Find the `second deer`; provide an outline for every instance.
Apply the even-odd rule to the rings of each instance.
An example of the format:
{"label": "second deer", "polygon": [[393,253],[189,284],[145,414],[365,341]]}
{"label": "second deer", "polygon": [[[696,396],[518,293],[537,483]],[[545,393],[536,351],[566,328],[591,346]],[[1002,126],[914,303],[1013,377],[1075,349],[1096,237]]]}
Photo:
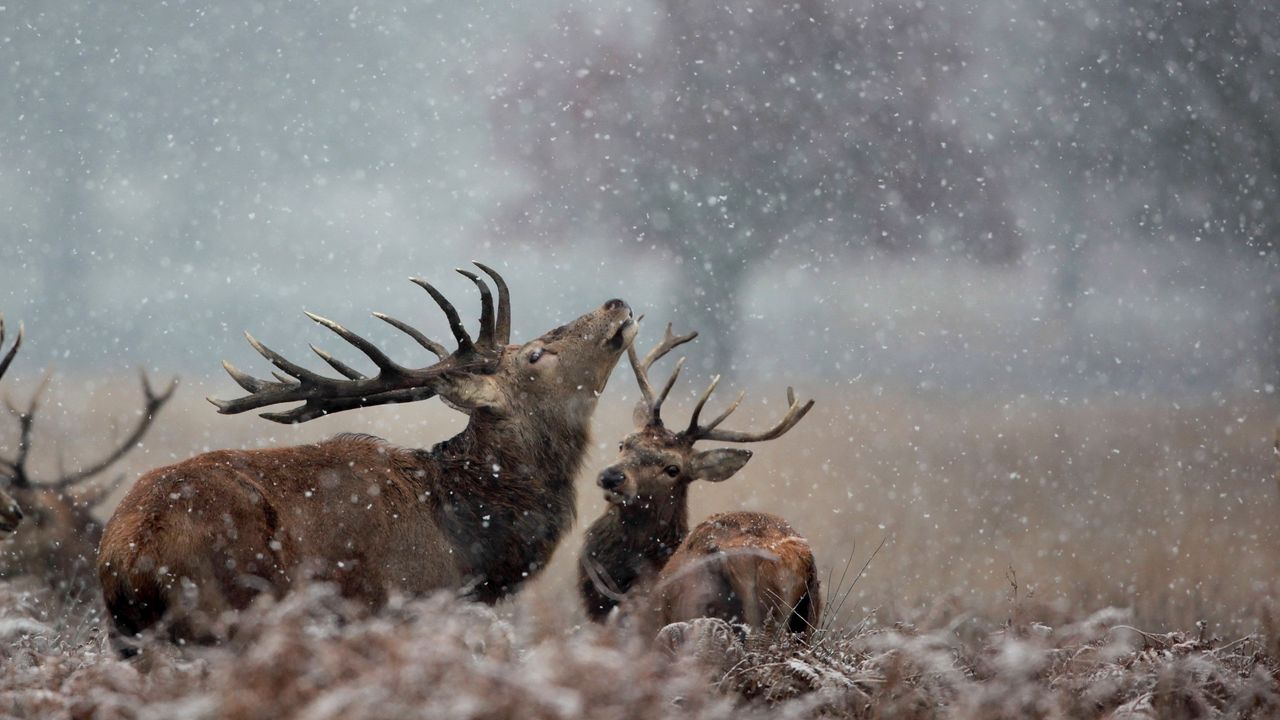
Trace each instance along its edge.
{"label": "second deer", "polygon": [[674,336],[669,325],[661,342],[640,362],[633,347],[627,352],[643,397],[634,415],[638,427],[620,443],[618,460],[599,474],[599,481],[610,507],[588,530],[581,556],[579,586],[589,617],[602,622],[624,601],[638,600],[649,630],[702,616],[741,621],[758,628],[771,625],[801,633],[817,625],[822,608],[815,562],[808,542],[779,516],[755,512],[734,512],[714,515],[689,532],[688,491],[693,481],[722,482],[737,473],[753,455],[749,450],[730,448],[695,451],[695,443],[706,440],[739,443],[767,441],[781,436],[797,424],[813,406],[813,400],[799,405],[789,387],[787,413],[773,428],[755,434],[718,428],[740,404],[742,396],[706,425],[699,425],[701,414],[719,379],[714,380],[697,402],[687,428],[676,432],[666,427],[661,417],[661,407],[679,375],[683,359],[658,393],[647,378],[651,364],[697,335]]}
{"label": "second deer", "polygon": [[[138,445],[161,408],[174,393],[176,380],[161,392],[155,391],[143,374],[144,406],[133,429],[106,457],[75,470],[62,470],[56,478],[37,479],[28,467],[36,414],[44,386],[38,387],[26,407],[20,408],[6,399],[5,405],[18,424],[17,447],[11,456],[0,456],[0,531],[13,533],[0,547],[0,577],[30,576],[38,578],[55,588],[78,591],[95,585],[94,560],[103,525],[94,515],[94,511],[120,484],[124,475],[106,476],[107,471]],[[21,329],[17,340],[0,361],[0,377],[8,369],[22,343]],[[0,344],[4,338],[4,323],[0,317]]]}

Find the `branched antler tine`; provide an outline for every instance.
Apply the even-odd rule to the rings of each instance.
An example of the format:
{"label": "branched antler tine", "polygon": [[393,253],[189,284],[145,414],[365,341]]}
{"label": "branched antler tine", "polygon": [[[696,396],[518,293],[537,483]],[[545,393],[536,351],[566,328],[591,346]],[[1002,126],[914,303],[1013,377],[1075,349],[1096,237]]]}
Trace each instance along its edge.
{"label": "branched antler tine", "polygon": [[289,411],[260,413],[258,417],[277,423],[290,425],[304,422],[308,420],[323,416],[328,412],[321,410],[311,410],[309,405],[305,405]]}
{"label": "branched antler tine", "polygon": [[294,378],[316,382],[322,382],[324,377],[290,361],[263,344],[246,331],[245,335],[248,341],[255,350],[278,368]]}
{"label": "branched antler tine", "polygon": [[628,359],[633,369],[642,396],[642,400],[648,409],[649,422],[660,423],[660,414],[661,406],[678,377],[684,362],[682,357],[660,394],[656,394],[648,376],[650,367],[674,348],[690,341],[697,337],[696,331],[680,337],[673,333],[670,322],[666,328],[662,339],[646,355],[644,360],[639,360],[634,341],[627,347]]}
{"label": "branched antler tine", "polygon": [[173,377],[162,392],[156,393],[144,368],[139,369],[143,387],[146,409],[150,412],[158,408],[168,401],[176,391],[179,383],[177,376]]}
{"label": "branched antler tine", "polygon": [[347,365],[336,358],[329,353],[311,344],[309,346],[311,350],[329,365],[341,374],[348,378],[353,380],[364,379],[365,375]]}
{"label": "branched antler tine", "polygon": [[477,262],[472,263],[485,273],[494,281],[498,291],[498,304],[496,317],[494,325],[494,341],[499,345],[505,345],[510,342],[511,332],[511,308],[509,290],[507,285],[499,273],[484,264]]}
{"label": "branched antler tine", "polygon": [[408,335],[426,349],[434,354],[439,358],[443,358],[449,354],[447,349],[442,345],[432,340],[411,325],[383,313],[375,312],[373,316],[391,325],[402,332]]}
{"label": "branched antler tine", "polygon": [[794,393],[789,389],[788,398],[792,401],[786,414],[774,427],[758,433],[754,433],[706,428],[701,428],[697,435],[698,439],[726,442],[756,442],[774,439],[784,434],[797,424],[808,412],[814,406],[814,401],[810,400],[802,406],[794,401]]}
{"label": "branched antler tine", "polygon": [[390,375],[404,374],[406,370],[393,361],[371,342],[341,325],[333,321],[313,313],[304,311],[309,318],[330,330],[364,353],[380,370]]}
{"label": "branched antler tine", "polygon": [[654,392],[647,376],[647,371],[642,365],[638,358],[638,354],[633,341],[627,348],[628,359],[636,378],[642,397],[643,402],[651,409],[654,402]]}
{"label": "branched antler tine", "polygon": [[[3,376],[5,372],[13,361],[22,343],[24,335],[24,326],[20,323],[17,337],[14,344],[4,355],[0,362],[0,376]],[[5,334],[3,317],[0,315],[0,349],[3,346]]]}
{"label": "branched antler tine", "polygon": [[224,369],[238,385],[248,392],[257,392],[268,385],[267,381],[261,380],[241,371],[228,361],[223,361],[222,365]]}
{"label": "branched antler tine", "polygon": [[672,324],[668,323],[665,329],[663,338],[646,356],[642,364],[646,372],[655,362],[663,357],[676,347],[691,341],[698,336],[696,331],[684,336],[675,336],[672,330]]}
{"label": "branched antler tine", "polygon": [[653,419],[657,420],[660,416],[661,407],[675,383],[684,365],[686,358],[681,357],[677,362],[671,374],[663,388],[654,401],[651,408],[651,415]]}
{"label": "branched antler tine", "polygon": [[705,405],[718,385],[721,379],[721,375],[716,375],[711,382],[698,401],[692,413],[688,431],[691,432],[697,428],[700,415]]}
{"label": "branched antler tine", "polygon": [[136,447],[148,431],[159,411],[172,396],[177,386],[177,378],[172,380],[164,392],[158,394],[154,392],[145,371],[140,371],[144,397],[144,407],[138,422],[130,433],[118,446],[115,450],[98,462],[75,473],[61,477],[57,482],[50,484],[56,489],[65,490],[87,479],[97,475],[113,465]]}
{"label": "branched antler tine", "polygon": [[490,349],[495,348],[494,311],[492,293],[486,284],[475,274],[457,267],[456,272],[471,280],[478,287],[481,297],[480,331],[476,342],[479,347]]}
{"label": "branched antler tine", "polygon": [[419,278],[410,278],[412,282],[427,291],[446,315],[452,332],[461,350],[470,350],[474,348],[473,341],[466,331],[454,306],[437,290],[427,282]]}
{"label": "branched antler tine", "polygon": [[[314,372],[284,358],[246,333],[252,346],[284,374],[275,374],[276,381],[258,379],[230,369],[231,376],[250,394],[230,400],[209,399],[222,414],[234,414],[285,403],[298,404],[286,410],[261,414],[264,418],[281,423],[300,423],[336,412],[370,406],[419,400],[434,396],[449,372],[486,372],[499,362],[498,353],[479,352],[463,326],[453,305],[431,285],[413,277],[413,282],[428,292],[446,315],[459,347],[453,354],[407,324],[377,312],[375,316],[410,336],[421,345],[441,358],[440,362],[421,368],[403,368],[369,341],[335,322],[311,313],[307,317],[327,328],[364,353],[378,368],[377,374],[365,375],[313,345],[312,350],[342,377],[334,377]],[[497,324],[492,296],[486,283],[478,275],[463,272],[482,289],[481,339],[487,343],[495,342]]]}
{"label": "branched antler tine", "polygon": [[[261,387],[248,395],[230,400],[221,400],[211,397],[205,398],[217,408],[220,414],[236,414],[270,405],[309,399],[309,394],[316,390],[316,386],[305,386],[299,382],[271,382],[259,380]],[[329,383],[338,382],[329,379]]]}
{"label": "branched antler tine", "polygon": [[262,418],[282,424],[292,424],[305,422],[334,413],[369,406],[414,402],[435,396],[435,391],[425,387],[414,387],[386,391],[366,396],[331,399],[309,400],[304,404],[286,411],[260,414]]}
{"label": "branched antler tine", "polygon": [[27,487],[31,484],[26,468],[26,464],[32,445],[34,418],[39,406],[39,400],[44,393],[52,375],[46,372],[25,410],[17,408],[6,395],[5,404],[9,411],[17,417],[19,422],[19,438],[16,458],[10,460],[6,459],[5,463],[11,467],[13,472],[11,482],[17,487]]}
{"label": "branched antler tine", "polygon": [[745,396],[745,390],[740,392],[736,399],[719,415],[701,429],[706,430],[711,430],[715,428],[727,419],[739,406]]}
{"label": "branched antler tine", "polygon": [[52,371],[46,371],[31,398],[26,411],[18,411],[23,415],[30,417],[34,417],[39,407],[39,402],[47,389],[52,377]]}

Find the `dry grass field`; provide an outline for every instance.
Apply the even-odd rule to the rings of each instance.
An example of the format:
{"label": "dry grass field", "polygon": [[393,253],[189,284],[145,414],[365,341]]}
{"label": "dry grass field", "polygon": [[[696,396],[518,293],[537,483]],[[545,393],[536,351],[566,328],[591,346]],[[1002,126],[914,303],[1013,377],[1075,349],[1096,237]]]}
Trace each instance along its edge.
{"label": "dry grass field", "polygon": [[[72,605],[18,582],[0,589],[0,716],[29,717],[813,717],[1280,717],[1280,486],[1271,447],[1279,410],[1273,397],[1213,397],[1197,402],[1150,398],[1092,398],[1069,402],[985,396],[963,401],[873,389],[817,393],[822,384],[797,382],[797,393],[818,395],[817,408],[788,436],[763,446],[739,477],[693,491],[693,519],[724,509],[763,509],[783,515],[811,539],[828,580],[829,630],[811,644],[740,637],[719,625],[686,629],[699,651],[673,661],[613,632],[585,627],[571,583],[582,529],[605,506],[592,480],[628,427],[630,387],[619,373],[596,421],[596,447],[580,482],[579,529],[562,544],[551,566],[514,601],[490,610],[437,598],[404,604],[376,617],[363,617],[320,589],[251,612],[233,646],[196,652],[153,647],[142,662],[127,665],[110,657],[95,608]],[[208,449],[303,442],[342,431],[373,432],[401,444],[429,444],[453,433],[462,418],[434,403],[382,408],[289,428],[247,417],[221,418],[200,397],[215,390],[187,383],[127,469],[133,473]],[[62,379],[53,386],[35,466],[53,467],[55,440],[70,465],[108,443],[101,429],[136,409],[136,390],[128,379],[98,385],[85,397],[78,382]],[[780,412],[783,381],[754,383],[736,424],[764,423]],[[676,419],[690,399],[682,394],[668,412]],[[883,540],[883,545],[846,597],[851,582]]]}

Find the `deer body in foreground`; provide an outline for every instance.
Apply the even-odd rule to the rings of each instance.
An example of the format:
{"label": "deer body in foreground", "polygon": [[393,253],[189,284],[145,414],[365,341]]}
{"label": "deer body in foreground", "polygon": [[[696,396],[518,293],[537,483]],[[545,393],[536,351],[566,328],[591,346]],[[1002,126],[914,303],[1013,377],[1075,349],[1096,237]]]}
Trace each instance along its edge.
{"label": "deer body in foreground", "polygon": [[[0,530],[8,529],[13,535],[0,543],[0,577],[35,576],[55,587],[77,591],[95,583],[94,560],[103,525],[92,513],[118,486],[123,476],[104,479],[104,474],[141,441],[159,411],[172,395],[177,382],[160,392],[154,391],[144,373],[142,383],[145,397],[142,411],[133,429],[105,458],[74,471],[63,471],[55,479],[36,479],[28,467],[35,419],[44,385],[38,388],[25,408],[19,408],[6,399],[6,408],[17,419],[19,430],[16,452],[12,456],[0,457],[0,475],[6,491],[0,499]],[[16,343],[0,364],[0,376],[7,368],[18,348]],[[0,343],[3,339],[3,323],[0,319]],[[14,531],[18,520],[22,520],[22,526]]]}
{"label": "deer body in foreground", "polygon": [[132,636],[168,615],[171,636],[208,641],[220,637],[218,619],[223,611],[243,608],[259,593],[281,594],[302,580],[332,581],[347,596],[377,607],[394,591],[416,594],[452,587],[484,602],[496,602],[541,570],[574,517],[574,481],[587,448],[589,425],[598,395],[636,329],[627,303],[617,299],[524,345],[509,345],[510,303],[506,286],[497,273],[481,265],[500,291],[496,316],[488,287],[473,274],[462,271],[482,292],[481,333],[473,341],[452,306],[431,286],[416,280],[444,310],[460,348],[452,354],[405,323],[379,315],[443,359],[421,370],[401,367],[364,339],[331,321],[311,316],[365,353],[380,370],[369,378],[321,351],[316,352],[345,378],[336,380],[299,367],[249,338],[254,347],[287,375],[277,382],[255,379],[228,366],[229,373],[250,395],[236,400],[215,402],[224,414],[300,400],[301,407],[263,417],[283,422],[301,421],[352,408],[422,399],[435,395],[471,417],[461,434],[427,449],[400,448],[373,437],[345,435],[311,445],[275,449],[215,451],[145,474],[120,505],[103,538],[98,564],[106,602],[118,632]]}
{"label": "deer body in foreground", "polygon": [[679,374],[679,365],[660,393],[655,393],[646,376],[652,363],[695,336],[673,336],[669,326],[662,342],[640,362],[633,348],[628,351],[643,397],[636,413],[638,429],[621,442],[618,460],[598,476],[610,507],[588,530],[581,556],[579,586],[589,617],[602,622],[614,608],[635,596],[641,608],[642,622],[652,621],[652,629],[699,617],[733,618],[759,628],[771,623],[799,633],[817,623],[821,601],[815,562],[807,541],[782,518],[764,513],[734,512],[714,516],[688,531],[688,489],[693,481],[723,482],[734,474],[752,457],[749,450],[726,448],[698,451],[693,446],[698,441],[750,442],[768,440],[784,434],[806,414],[814,403],[798,404],[788,389],[789,408],[784,418],[771,430],[753,434],[716,429],[740,403],[741,397],[707,426],[699,426],[699,416],[716,385],[714,381],[701,398],[686,429],[673,432],[661,422],[661,406]]}

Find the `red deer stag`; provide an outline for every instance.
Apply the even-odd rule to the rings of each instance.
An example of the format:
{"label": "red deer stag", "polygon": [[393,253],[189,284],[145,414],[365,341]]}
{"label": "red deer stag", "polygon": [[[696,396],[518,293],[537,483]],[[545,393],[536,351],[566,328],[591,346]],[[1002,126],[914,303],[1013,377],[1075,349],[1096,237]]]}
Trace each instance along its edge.
{"label": "red deer stag", "polygon": [[453,354],[406,323],[375,313],[442,359],[418,370],[400,366],[367,340],[328,319],[308,316],[363,352],[379,370],[369,378],[321,350],[315,352],[345,378],[326,377],[293,363],[249,337],[253,347],[284,373],[274,381],[255,379],[227,365],[228,372],[250,395],[231,401],[213,401],[224,414],[297,401],[303,405],[263,417],[283,423],[298,422],[349,409],[438,397],[470,416],[463,432],[428,449],[404,449],[370,436],[341,435],[309,446],[211,453],[149,472],[139,480],[108,523],[98,559],[106,603],[118,632],[130,637],[168,616],[168,632],[176,640],[215,641],[225,635],[221,613],[245,607],[259,593],[281,594],[303,580],[332,581],[344,595],[377,608],[394,591],[416,594],[454,588],[490,604],[509,594],[542,569],[575,516],[574,481],[588,446],[590,420],[610,373],[637,331],[629,306],[618,298],[523,345],[509,345],[511,310],[507,286],[498,273],[477,263],[498,288],[497,313],[488,285],[473,273],[458,270],[480,289],[480,334],[472,340],[453,306],[433,286],[414,278],[442,309],[459,346]]}
{"label": "red deer stag", "polygon": [[661,421],[661,407],[680,373],[682,358],[663,388],[656,394],[647,376],[651,365],[676,347],[693,339],[696,335],[674,336],[669,325],[662,341],[640,362],[634,349],[627,350],[643,397],[636,410],[637,429],[621,442],[618,460],[600,473],[598,481],[610,506],[587,531],[580,564],[580,589],[589,617],[600,622],[630,593],[637,595],[656,628],[699,617],[733,618],[759,628],[771,623],[801,633],[818,622],[821,601],[815,563],[808,543],[785,520],[773,515],[751,512],[717,514],[688,531],[688,489],[693,481],[723,482],[743,467],[752,456],[749,450],[726,448],[696,451],[693,445],[702,440],[743,443],[779,438],[799,422],[814,404],[799,405],[788,387],[789,408],[780,422],[766,432],[748,433],[717,428],[738,407],[743,395],[707,425],[699,425],[701,412],[720,379],[716,377],[695,406],[688,428],[674,433]]}
{"label": "red deer stag", "polygon": [[[136,424],[123,440],[104,458],[73,471],[62,470],[54,479],[36,479],[28,467],[35,419],[44,384],[38,388],[25,409],[20,409],[6,398],[5,404],[18,423],[16,454],[9,457],[0,456],[0,474],[8,493],[9,501],[0,501],[0,508],[9,507],[16,518],[25,518],[22,528],[0,544],[0,577],[32,576],[40,578],[53,587],[76,594],[95,586],[93,563],[103,524],[92,513],[120,484],[123,474],[104,480],[104,474],[140,443],[161,408],[173,395],[176,380],[161,393],[156,393],[143,373],[144,406]],[[7,368],[18,348],[16,343],[0,364],[0,375]],[[0,522],[0,530],[7,524],[12,531],[12,523]],[[0,343],[3,339],[3,325],[0,321]]]}

